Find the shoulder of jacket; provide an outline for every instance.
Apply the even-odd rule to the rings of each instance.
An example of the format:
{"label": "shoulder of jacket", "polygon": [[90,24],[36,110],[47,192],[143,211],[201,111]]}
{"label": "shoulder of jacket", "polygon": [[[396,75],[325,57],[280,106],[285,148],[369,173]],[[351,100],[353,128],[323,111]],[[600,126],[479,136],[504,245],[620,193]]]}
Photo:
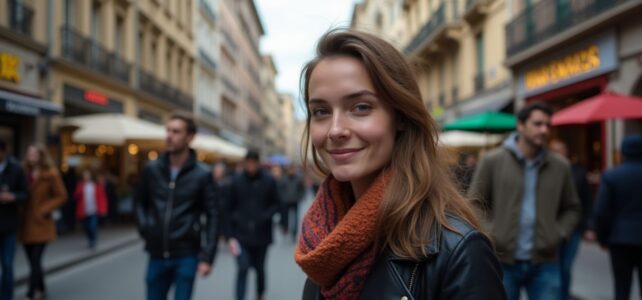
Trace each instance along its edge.
{"label": "shoulder of jacket", "polygon": [[499,160],[500,159],[511,155],[511,154],[507,148],[506,150],[506,148],[502,146],[491,150],[484,155],[483,160],[489,162],[494,162]]}
{"label": "shoulder of jacket", "polygon": [[549,162],[556,166],[559,166],[565,168],[569,168],[570,171],[571,166],[570,162],[565,158],[555,153],[551,153],[550,150],[547,154],[547,158]]}
{"label": "shoulder of jacket", "polygon": [[199,161],[199,162],[196,163],[195,168],[197,170],[200,172],[203,172],[209,174],[211,168],[205,163]]}
{"label": "shoulder of jacket", "polygon": [[482,234],[476,229],[471,225],[459,218],[451,215],[447,215],[448,225],[453,229],[443,228],[440,237],[440,252],[443,251],[451,252],[455,250],[461,243],[468,239]]}

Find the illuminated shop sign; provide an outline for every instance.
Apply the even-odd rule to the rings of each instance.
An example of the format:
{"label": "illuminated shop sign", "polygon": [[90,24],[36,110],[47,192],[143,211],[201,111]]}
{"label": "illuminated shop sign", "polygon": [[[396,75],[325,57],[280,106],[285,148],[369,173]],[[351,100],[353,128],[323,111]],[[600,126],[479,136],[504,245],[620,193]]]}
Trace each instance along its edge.
{"label": "illuminated shop sign", "polygon": [[109,104],[109,100],[107,96],[98,92],[89,90],[85,90],[84,95],[84,99],[89,102],[99,105],[103,106],[107,106]]}
{"label": "illuminated shop sign", "polygon": [[525,79],[526,91],[531,90],[561,81],[568,78],[594,70],[599,68],[600,64],[599,48],[594,44],[586,48],[568,55],[560,59],[552,61],[540,67],[527,71]]}
{"label": "illuminated shop sign", "polygon": [[529,97],[535,95],[595,77],[607,73],[616,69],[618,64],[617,56],[615,35],[612,30],[594,38],[581,42],[569,47],[564,47],[563,51],[546,56],[545,58],[528,63],[517,72],[519,88],[518,91],[521,96]]}
{"label": "illuminated shop sign", "polygon": [[20,77],[19,68],[21,60],[18,56],[5,52],[0,52],[0,79],[17,83],[21,82],[20,81]]}

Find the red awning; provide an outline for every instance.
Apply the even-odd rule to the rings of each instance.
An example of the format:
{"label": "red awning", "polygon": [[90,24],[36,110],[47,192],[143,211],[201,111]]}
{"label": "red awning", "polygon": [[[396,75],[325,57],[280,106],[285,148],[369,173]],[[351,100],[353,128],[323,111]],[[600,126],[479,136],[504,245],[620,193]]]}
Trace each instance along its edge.
{"label": "red awning", "polygon": [[554,114],[551,124],[555,126],[560,125],[583,124],[611,119],[642,119],[642,98],[633,96],[624,95],[609,91],[606,91],[598,95],[587,99],[564,109]]}

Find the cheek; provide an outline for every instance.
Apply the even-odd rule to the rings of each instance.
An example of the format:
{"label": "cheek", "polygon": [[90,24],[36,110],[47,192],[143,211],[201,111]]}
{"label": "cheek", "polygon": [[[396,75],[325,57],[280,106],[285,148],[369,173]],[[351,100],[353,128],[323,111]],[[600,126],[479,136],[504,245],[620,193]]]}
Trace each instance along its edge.
{"label": "cheek", "polygon": [[319,148],[324,145],[325,142],[327,137],[327,131],[321,126],[315,125],[311,125],[310,128],[310,138],[311,142],[315,147]]}

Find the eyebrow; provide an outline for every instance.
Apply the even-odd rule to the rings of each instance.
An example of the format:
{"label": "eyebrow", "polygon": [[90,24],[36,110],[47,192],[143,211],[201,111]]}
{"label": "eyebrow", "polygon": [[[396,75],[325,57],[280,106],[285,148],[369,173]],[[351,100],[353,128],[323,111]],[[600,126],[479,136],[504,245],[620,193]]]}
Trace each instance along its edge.
{"label": "eyebrow", "polygon": [[[357,98],[363,96],[370,95],[368,96],[378,97],[376,93],[366,90],[362,90],[342,97],[342,100],[349,100]],[[317,103],[321,103],[325,102],[325,100],[318,98],[313,98],[308,101],[310,105],[311,104]]]}

